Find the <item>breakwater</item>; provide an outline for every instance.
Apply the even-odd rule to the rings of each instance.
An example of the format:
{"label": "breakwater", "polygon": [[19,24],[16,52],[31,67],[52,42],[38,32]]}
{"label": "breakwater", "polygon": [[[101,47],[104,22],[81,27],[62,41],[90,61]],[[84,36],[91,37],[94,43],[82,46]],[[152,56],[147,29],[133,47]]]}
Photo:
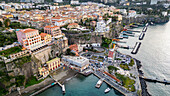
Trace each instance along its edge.
{"label": "breakwater", "polygon": [[[151,96],[148,92],[146,83],[144,79],[140,77],[139,77],[142,90],[142,94],[141,92],[142,96]],[[134,59],[136,62],[138,71],[140,76],[143,76],[143,71],[139,69],[142,67],[142,66],[140,61],[136,59]]]}

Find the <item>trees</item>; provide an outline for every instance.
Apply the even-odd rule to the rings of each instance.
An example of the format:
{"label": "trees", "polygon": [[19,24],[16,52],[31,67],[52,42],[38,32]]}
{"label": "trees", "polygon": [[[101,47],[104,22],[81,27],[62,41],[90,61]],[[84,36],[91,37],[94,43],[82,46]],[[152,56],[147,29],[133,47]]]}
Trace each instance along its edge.
{"label": "trees", "polygon": [[0,27],[4,26],[3,25],[1,21],[0,22]]}
{"label": "trees", "polygon": [[10,23],[10,19],[5,19],[4,22],[5,27],[9,27]]}

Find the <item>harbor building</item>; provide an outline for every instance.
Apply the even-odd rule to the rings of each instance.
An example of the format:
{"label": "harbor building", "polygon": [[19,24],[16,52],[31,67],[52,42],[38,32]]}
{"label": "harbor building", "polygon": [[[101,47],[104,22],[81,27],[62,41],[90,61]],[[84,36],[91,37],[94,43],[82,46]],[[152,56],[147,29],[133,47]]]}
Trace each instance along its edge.
{"label": "harbor building", "polygon": [[44,45],[41,40],[41,36],[39,34],[38,30],[34,29],[33,29],[27,28],[29,29],[23,29],[16,32],[18,40],[18,42],[25,48],[31,50],[35,50],[43,46]]}
{"label": "harbor building", "polygon": [[62,60],[65,62],[69,62],[68,63],[70,67],[71,68],[77,70],[79,70],[81,72],[86,69],[89,65],[89,59],[86,58],[81,56],[63,56]]}
{"label": "harbor building", "polygon": [[48,67],[48,70],[51,71],[57,69],[59,66],[60,68],[60,58],[56,57],[58,58],[55,58],[47,62],[46,63]]}

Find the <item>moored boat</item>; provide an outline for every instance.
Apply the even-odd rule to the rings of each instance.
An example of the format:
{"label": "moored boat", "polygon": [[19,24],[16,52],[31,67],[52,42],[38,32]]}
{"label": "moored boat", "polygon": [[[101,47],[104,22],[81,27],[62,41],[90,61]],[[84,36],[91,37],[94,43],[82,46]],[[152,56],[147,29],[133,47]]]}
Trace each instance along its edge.
{"label": "moored boat", "polygon": [[106,88],[104,92],[107,93],[110,91],[110,88],[107,88],[107,90]]}

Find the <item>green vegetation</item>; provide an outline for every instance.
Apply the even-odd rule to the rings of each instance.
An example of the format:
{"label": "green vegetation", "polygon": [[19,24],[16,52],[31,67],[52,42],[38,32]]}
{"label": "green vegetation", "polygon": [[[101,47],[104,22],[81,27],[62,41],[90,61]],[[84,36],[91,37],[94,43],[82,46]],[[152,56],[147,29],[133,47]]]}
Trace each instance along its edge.
{"label": "green vegetation", "polygon": [[21,47],[17,46],[15,47],[13,47],[11,48],[0,52],[0,55],[7,57],[11,54],[13,54],[21,51]]}
{"label": "green vegetation", "polygon": [[[22,65],[26,63],[31,62],[31,56],[23,56],[25,57],[18,58],[12,61],[15,65],[16,64],[17,67],[22,67]],[[7,62],[10,63],[12,62]]]}
{"label": "green vegetation", "polygon": [[5,19],[4,22],[5,27],[8,28],[10,24],[11,20],[10,22],[10,19]]}
{"label": "green vegetation", "polygon": [[120,67],[125,70],[130,70],[129,66],[127,65],[129,64],[120,64]]}
{"label": "green vegetation", "polygon": [[117,78],[121,80],[124,87],[128,89],[127,90],[134,92],[136,90],[134,85],[132,84],[135,84],[135,80],[130,79],[130,78],[120,74],[117,73],[115,74]]}
{"label": "green vegetation", "polygon": [[5,32],[7,33],[0,32],[0,43],[1,41],[0,46],[1,47],[5,46],[3,45],[8,45],[13,43],[17,41],[17,37],[15,32]]}
{"label": "green vegetation", "polygon": [[108,70],[111,71],[115,70],[113,71],[116,71],[120,69],[114,66],[108,66]]}
{"label": "green vegetation", "polygon": [[31,78],[27,81],[25,86],[26,88],[32,85],[37,84],[43,81],[44,79],[38,81],[35,76],[31,76],[33,77],[29,77]]}
{"label": "green vegetation", "polygon": [[132,58],[129,64],[129,66],[133,66],[134,64],[134,60]]}
{"label": "green vegetation", "polygon": [[1,86],[0,87],[0,96],[6,95],[8,92],[6,89]]}
{"label": "green vegetation", "polygon": [[114,59],[117,60],[121,60],[123,59],[117,58]]}
{"label": "green vegetation", "polygon": [[107,38],[102,37],[102,42],[101,46],[104,47],[109,48],[109,46],[112,42],[112,40]]}
{"label": "green vegetation", "polygon": [[70,48],[66,50],[66,55],[68,55],[75,56],[76,54],[70,51],[72,50]]}
{"label": "green vegetation", "polygon": [[16,85],[17,87],[22,86],[24,85],[25,77],[24,75],[18,75],[20,76],[16,76]]}

